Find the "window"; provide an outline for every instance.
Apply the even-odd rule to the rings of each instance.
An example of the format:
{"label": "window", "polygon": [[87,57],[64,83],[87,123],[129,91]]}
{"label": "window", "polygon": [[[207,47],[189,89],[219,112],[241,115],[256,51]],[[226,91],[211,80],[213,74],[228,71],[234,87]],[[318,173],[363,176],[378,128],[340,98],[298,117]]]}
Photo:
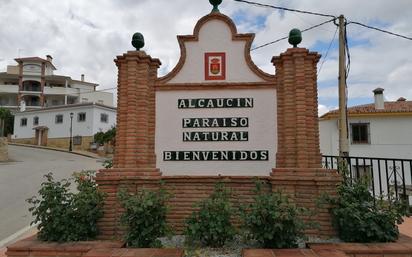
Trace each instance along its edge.
{"label": "window", "polygon": [[73,139],[73,145],[81,145],[82,143],[82,136],[76,135],[78,136],[74,136]]}
{"label": "window", "polygon": [[56,124],[60,124],[63,123],[63,115],[61,114],[59,114],[55,116],[55,122]]}
{"label": "window", "polygon": [[101,122],[106,123],[108,123],[108,114],[101,113],[100,118]]}
{"label": "window", "polygon": [[21,118],[20,122],[20,126],[23,126],[21,127],[26,126],[27,126],[27,118]]}
{"label": "window", "polygon": [[83,113],[78,113],[78,119],[77,117],[78,122],[82,122],[86,121],[86,113],[82,112]]}
{"label": "window", "polygon": [[351,124],[351,138],[352,144],[370,144],[370,136],[369,123],[357,123],[355,124]]}
{"label": "window", "polygon": [[38,125],[39,123],[39,118],[40,117],[36,116],[33,118],[33,125]]}

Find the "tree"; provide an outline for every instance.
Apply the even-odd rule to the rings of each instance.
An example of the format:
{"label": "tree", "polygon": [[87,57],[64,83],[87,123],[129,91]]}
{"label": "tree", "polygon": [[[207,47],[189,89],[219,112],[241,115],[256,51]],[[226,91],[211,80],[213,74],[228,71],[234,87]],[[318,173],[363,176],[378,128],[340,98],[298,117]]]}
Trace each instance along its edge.
{"label": "tree", "polygon": [[14,117],[10,111],[10,110],[7,109],[3,107],[0,107],[0,136],[6,136],[13,133],[14,121]]}
{"label": "tree", "polygon": [[99,144],[102,145],[105,143],[111,142],[114,146],[115,141],[116,131],[116,127],[113,126],[112,128],[105,132],[99,131],[101,132],[97,132],[94,136],[94,141]]}

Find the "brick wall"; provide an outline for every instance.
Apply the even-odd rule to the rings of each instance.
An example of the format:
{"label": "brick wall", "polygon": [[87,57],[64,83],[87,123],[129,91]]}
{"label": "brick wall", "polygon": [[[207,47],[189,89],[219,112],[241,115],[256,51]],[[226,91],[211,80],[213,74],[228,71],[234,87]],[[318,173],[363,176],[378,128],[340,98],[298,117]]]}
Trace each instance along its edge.
{"label": "brick wall", "polygon": [[[100,233],[99,239],[106,239],[121,238],[124,233],[124,229],[120,224],[120,217],[122,210],[116,195],[119,188],[127,188],[132,193],[143,188],[150,189],[157,189],[162,181],[166,190],[172,194],[172,198],[168,201],[169,212],[167,218],[169,224],[173,227],[173,231],[178,234],[183,232],[186,218],[196,209],[195,205],[202,200],[208,197],[213,191],[215,184],[219,182],[224,182],[225,186],[231,190],[232,196],[231,201],[234,207],[251,202],[253,200],[256,177],[248,176],[237,176],[233,177],[219,176],[162,176],[149,178],[133,177],[113,179],[115,177],[105,180],[100,177],[99,188],[106,193],[106,202],[104,208],[104,217],[99,221]],[[291,202],[295,202],[298,206],[307,208],[312,213],[310,217],[301,217],[305,220],[318,222],[319,227],[305,231],[307,235],[322,237],[329,237],[334,235],[335,233],[331,226],[331,222],[329,214],[326,208],[317,206],[316,201],[322,194],[334,194],[336,185],[339,181],[332,178],[322,170],[309,174],[303,174],[305,177],[299,180],[296,179],[296,174],[290,173],[288,169],[281,176],[271,177],[259,177],[266,185],[265,190],[274,192],[280,190],[289,195]],[[234,220],[235,225],[239,224],[238,220]]]}

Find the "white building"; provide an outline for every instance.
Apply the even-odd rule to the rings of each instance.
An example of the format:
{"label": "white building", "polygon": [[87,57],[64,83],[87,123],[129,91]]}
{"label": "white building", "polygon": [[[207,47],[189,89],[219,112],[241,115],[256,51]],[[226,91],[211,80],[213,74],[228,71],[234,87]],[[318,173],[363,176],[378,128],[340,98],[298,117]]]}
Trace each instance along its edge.
{"label": "white building", "polygon": [[57,75],[53,74],[56,69],[52,62],[52,57],[48,54],[46,60],[38,57],[16,58],[15,60],[18,64],[14,66],[7,66],[6,72],[0,72],[0,106],[5,107],[13,111],[18,110],[20,105],[28,109],[38,109],[46,107],[81,103],[86,102],[93,102],[109,106],[113,106],[113,94],[109,92],[104,92],[96,91],[97,84],[85,81],[84,75],[82,73],[80,80],[75,80],[68,76]]}
{"label": "white building", "polygon": [[[401,97],[396,101],[384,101],[383,93],[383,89],[379,88],[374,90],[375,103],[370,104],[355,106],[348,108],[349,155],[363,157],[397,158],[402,159],[412,159],[412,101],[406,101],[406,99]],[[338,110],[333,110],[320,117],[320,147],[323,155],[338,155],[339,151]]]}
{"label": "white building", "polygon": [[13,142],[64,148],[68,149],[70,137],[70,129],[72,127],[73,149],[81,149],[85,150],[89,149],[91,141],[93,143],[93,135],[100,131],[104,132],[115,126],[116,120],[116,108],[96,103],[82,103],[78,104],[47,107],[39,109],[29,110],[15,113]]}

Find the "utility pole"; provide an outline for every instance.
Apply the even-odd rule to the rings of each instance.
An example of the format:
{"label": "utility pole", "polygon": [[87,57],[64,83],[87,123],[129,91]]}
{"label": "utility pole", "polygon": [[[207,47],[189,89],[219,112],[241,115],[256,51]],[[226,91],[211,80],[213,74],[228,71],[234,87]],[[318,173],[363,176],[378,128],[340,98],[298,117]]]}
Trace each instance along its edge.
{"label": "utility pole", "polygon": [[339,75],[338,79],[339,83],[339,156],[342,158],[349,156],[349,151],[347,118],[347,114],[346,110],[347,106],[346,76],[346,55],[345,26],[345,19],[343,15],[338,16],[339,24]]}

